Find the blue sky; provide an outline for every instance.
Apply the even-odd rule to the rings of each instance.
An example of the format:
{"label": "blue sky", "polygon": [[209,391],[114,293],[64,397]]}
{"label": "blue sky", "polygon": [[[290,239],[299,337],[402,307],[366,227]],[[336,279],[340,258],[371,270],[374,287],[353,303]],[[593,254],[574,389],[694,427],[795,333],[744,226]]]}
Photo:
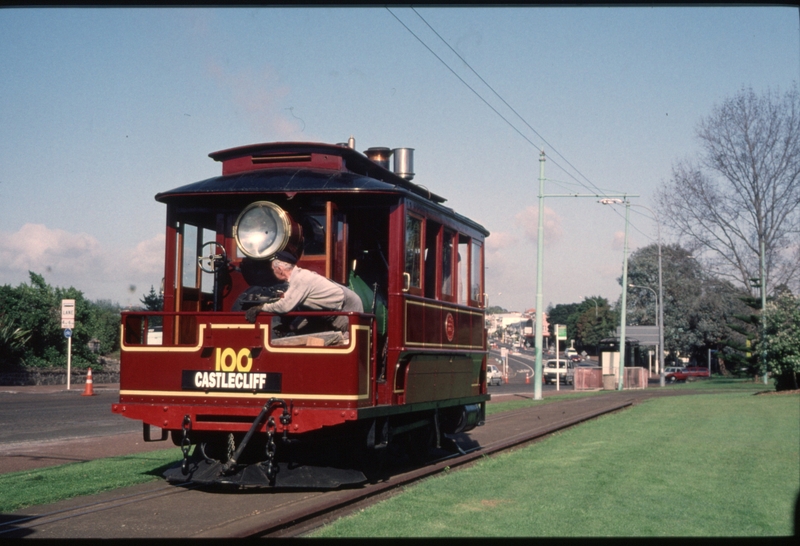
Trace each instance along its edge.
{"label": "blue sky", "polygon": [[[800,19],[797,8],[773,7],[415,8],[319,8],[154,9],[3,9],[0,18],[0,285],[27,282],[29,269],[42,274],[51,285],[77,287],[89,298],[134,304],[162,278],[164,207],[152,198],[158,192],[220,174],[220,165],[206,156],[213,151],[251,143],[287,140],[342,142],[354,135],[359,150],[377,146],[415,148],[415,182],[448,199],[447,204],[487,227],[487,290],[491,304],[519,311],[535,306],[537,197],[540,147],[546,151],[546,193],[618,192],[639,195],[633,202],[655,209],[655,189],[670,177],[672,164],[699,152],[694,127],[718,103],[746,87],[784,91],[800,79]],[[624,216],[588,198],[550,198],[545,201],[544,305],[577,302],[588,296],[619,298]],[[631,209],[630,250],[655,242],[656,226],[643,209]],[[469,68],[474,69],[526,122],[521,121]],[[475,90],[470,90],[442,61]]]}

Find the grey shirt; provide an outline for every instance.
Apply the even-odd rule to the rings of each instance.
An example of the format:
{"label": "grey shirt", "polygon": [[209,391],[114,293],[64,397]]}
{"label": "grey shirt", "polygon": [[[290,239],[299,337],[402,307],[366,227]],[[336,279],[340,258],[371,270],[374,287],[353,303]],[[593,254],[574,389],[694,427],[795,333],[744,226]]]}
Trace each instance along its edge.
{"label": "grey shirt", "polygon": [[[262,305],[261,310],[265,312],[280,313],[290,312],[301,306],[306,310],[344,310],[363,311],[363,309],[342,309],[345,297],[344,290],[350,290],[314,272],[298,267],[294,267],[288,281],[289,287],[279,301]],[[358,302],[360,307],[360,299],[353,293]]]}

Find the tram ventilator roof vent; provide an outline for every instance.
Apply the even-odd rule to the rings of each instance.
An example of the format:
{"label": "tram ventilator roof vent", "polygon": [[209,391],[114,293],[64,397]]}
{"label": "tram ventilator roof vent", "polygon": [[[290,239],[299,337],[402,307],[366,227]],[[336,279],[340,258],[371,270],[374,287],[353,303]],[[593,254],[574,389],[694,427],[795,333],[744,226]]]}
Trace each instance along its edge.
{"label": "tram ventilator roof vent", "polygon": [[393,170],[395,174],[409,181],[413,179],[415,173],[413,171],[413,156],[414,148],[397,148],[392,150],[394,158],[394,166]]}
{"label": "tram ventilator roof vent", "polygon": [[393,152],[389,148],[383,147],[373,147],[366,150],[364,153],[367,157],[369,159],[383,168],[387,170],[389,169],[389,159]]}

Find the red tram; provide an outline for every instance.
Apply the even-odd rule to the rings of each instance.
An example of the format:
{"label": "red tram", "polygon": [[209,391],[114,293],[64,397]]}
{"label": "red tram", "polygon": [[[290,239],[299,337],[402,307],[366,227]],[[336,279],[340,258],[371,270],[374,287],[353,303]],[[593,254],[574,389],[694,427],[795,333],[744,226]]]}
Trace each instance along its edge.
{"label": "red tram", "polygon": [[[122,313],[120,399],[111,411],[143,422],[145,441],[165,440],[169,434],[183,452],[183,461],[165,474],[169,481],[289,487],[334,487],[366,480],[357,462],[369,460],[395,444],[412,452],[440,444],[446,437],[483,424],[486,400],[486,342],[483,279],[485,228],[442,204],[445,200],[412,181],[413,149],[370,148],[363,154],[355,151],[353,138],[348,144],[288,143],[255,144],[212,153],[209,157],[222,163],[222,175],[161,193],[155,199],[167,205],[163,311]],[[352,288],[361,298],[365,312],[293,311],[283,317],[346,314],[350,335],[321,331],[281,336],[279,316],[261,312],[254,325],[244,320],[246,307],[279,294],[269,260],[279,251],[289,251],[299,259],[297,265]],[[151,427],[161,428],[161,437],[151,437]]]}

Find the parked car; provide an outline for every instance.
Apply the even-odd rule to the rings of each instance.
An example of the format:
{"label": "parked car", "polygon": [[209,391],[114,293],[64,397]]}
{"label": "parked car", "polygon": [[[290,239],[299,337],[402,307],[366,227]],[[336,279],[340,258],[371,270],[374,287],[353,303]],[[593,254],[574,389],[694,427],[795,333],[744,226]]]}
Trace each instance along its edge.
{"label": "parked car", "polygon": [[487,365],[486,375],[487,385],[501,385],[503,377],[498,367],[492,364]]}
{"label": "parked car", "polygon": [[555,359],[551,360],[547,360],[543,367],[543,372],[545,384],[555,383],[557,376],[561,383],[572,385],[574,378],[574,363],[570,360]]}
{"label": "parked car", "polygon": [[675,368],[675,371],[665,374],[665,380],[670,382],[685,381],[689,378],[694,378],[703,377],[707,378],[710,376],[708,368],[695,366],[696,367],[679,368]]}
{"label": "parked car", "polygon": [[570,356],[570,360],[575,363],[578,363],[582,361],[583,359],[581,355],[577,354],[573,354]]}

